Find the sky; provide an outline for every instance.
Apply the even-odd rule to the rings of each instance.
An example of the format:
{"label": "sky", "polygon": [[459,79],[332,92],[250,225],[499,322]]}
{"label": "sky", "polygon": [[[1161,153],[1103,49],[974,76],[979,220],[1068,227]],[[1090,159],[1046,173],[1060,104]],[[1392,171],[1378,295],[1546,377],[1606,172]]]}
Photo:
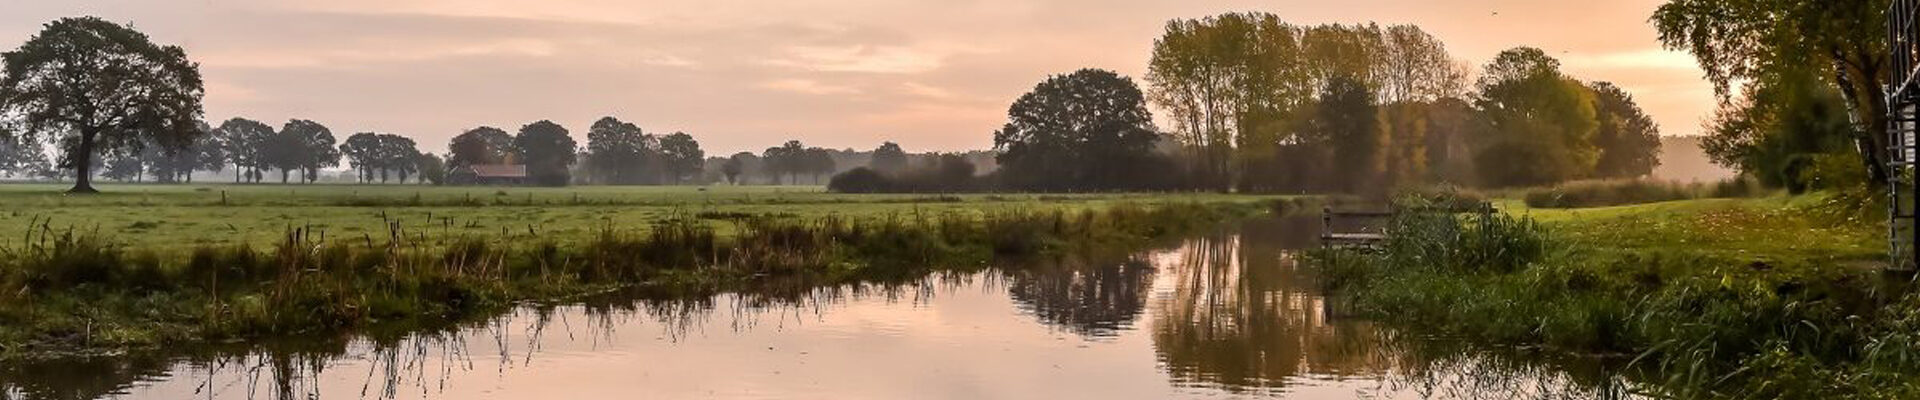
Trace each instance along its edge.
{"label": "sky", "polygon": [[1715,104],[1710,85],[1688,54],[1663,50],[1647,18],[1662,0],[1266,0],[663,0],[649,1],[585,0],[8,0],[0,6],[0,48],[16,48],[51,19],[89,14],[136,27],[160,43],[181,45],[200,66],[206,82],[206,120],[247,117],[276,125],[294,117],[329,125],[337,137],[368,131],[412,136],[425,151],[443,151],[448,138],[482,124],[512,130],[543,118],[567,126],[581,143],[592,120],[611,115],[656,133],[686,132],[695,136],[711,156],[763,149],[796,137],[813,146],[866,149],[891,140],[914,152],[990,149],[992,132],[1004,123],[1008,104],[1048,76],[1086,68],[1110,69],[1142,81],[1153,44],[1168,20],[1240,11],[1271,12],[1294,24],[1351,23],[1416,24],[1447,43],[1451,53],[1476,71],[1502,49],[1535,46],[1562,60],[1567,73],[1584,80],[1611,81],[1630,92],[1666,135],[1694,135]]}

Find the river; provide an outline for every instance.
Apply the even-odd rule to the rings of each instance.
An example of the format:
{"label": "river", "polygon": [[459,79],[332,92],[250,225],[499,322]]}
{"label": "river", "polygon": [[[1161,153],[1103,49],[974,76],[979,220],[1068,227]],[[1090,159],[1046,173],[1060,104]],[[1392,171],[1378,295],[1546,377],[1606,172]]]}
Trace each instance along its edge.
{"label": "river", "polygon": [[1407,327],[1391,329],[1343,314],[1294,260],[1298,250],[1315,245],[1319,220],[1308,217],[1249,221],[1118,257],[1059,257],[888,283],[698,295],[628,293],[566,306],[523,307],[493,318],[441,328],[365,332],[349,337],[284,339],[136,357],[41,361],[0,368],[0,398],[253,399],[311,398],[498,399],[700,398],[727,399],[1069,399],[1282,398],[1295,399],[1620,398],[1625,386],[1603,363],[1564,360],[1424,335]]}

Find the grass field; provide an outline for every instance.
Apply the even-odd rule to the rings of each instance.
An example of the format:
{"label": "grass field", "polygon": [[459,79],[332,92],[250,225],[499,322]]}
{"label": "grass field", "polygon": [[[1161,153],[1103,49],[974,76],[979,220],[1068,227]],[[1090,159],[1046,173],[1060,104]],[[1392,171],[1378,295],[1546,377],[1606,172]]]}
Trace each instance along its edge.
{"label": "grass field", "polygon": [[1611,207],[1532,210],[1516,199],[1497,200],[1506,216],[1460,217],[1415,214],[1396,218],[1393,235],[1378,253],[1323,251],[1313,256],[1331,290],[1352,297],[1359,314],[1497,345],[1552,350],[1562,354],[1628,360],[1636,389],[1659,398],[1914,398],[1920,395],[1920,346],[1911,333],[1920,325],[1920,299],[1911,274],[1881,273],[1887,259],[1884,225],[1874,206],[1855,203],[1842,194],[1819,194],[1757,198],[1686,200]]}
{"label": "grass field", "polygon": [[1601,251],[1651,253],[1679,253],[1732,260],[1856,265],[1882,261],[1886,256],[1884,222],[1877,217],[1837,212],[1829,203],[1834,200],[1824,195],[1802,196],[1775,195],[1770,197],[1743,199],[1703,199],[1596,208],[1530,208],[1518,200],[1498,201],[1499,208],[1515,214],[1530,217],[1548,227],[1569,245]]}
{"label": "grass field", "polygon": [[333,240],[384,241],[393,222],[408,236],[423,235],[432,242],[459,237],[482,237],[512,240],[535,238],[565,242],[589,238],[601,229],[642,230],[665,218],[692,217],[714,220],[722,235],[737,227],[717,221],[753,214],[811,218],[833,216],[855,219],[1023,210],[1067,210],[1098,209],[1121,203],[1196,202],[1255,202],[1272,197],[1216,194],[958,194],[834,194],[816,186],[587,186],[558,188],[389,185],[243,185],[212,183],[183,185],[100,184],[103,195],[65,196],[63,184],[0,184],[0,239],[10,246],[29,236],[29,230],[92,231],[130,248],[169,251],[243,243],[260,246],[278,241],[289,228],[309,227]]}

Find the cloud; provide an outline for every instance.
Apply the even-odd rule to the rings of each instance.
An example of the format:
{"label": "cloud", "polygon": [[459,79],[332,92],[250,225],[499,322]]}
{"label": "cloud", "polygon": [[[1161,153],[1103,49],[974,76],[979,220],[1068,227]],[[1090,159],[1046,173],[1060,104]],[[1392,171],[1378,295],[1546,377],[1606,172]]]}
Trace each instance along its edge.
{"label": "cloud", "polygon": [[779,79],[762,83],[760,87],[768,89],[814,95],[844,95],[861,93],[858,89],[846,86],[830,85],[807,79]]}
{"label": "cloud", "polygon": [[913,48],[889,46],[851,45],[847,46],[794,46],[784,49],[790,57],[770,60],[769,64],[819,71],[836,72],[890,73],[894,74],[926,72],[940,67],[945,56]]}

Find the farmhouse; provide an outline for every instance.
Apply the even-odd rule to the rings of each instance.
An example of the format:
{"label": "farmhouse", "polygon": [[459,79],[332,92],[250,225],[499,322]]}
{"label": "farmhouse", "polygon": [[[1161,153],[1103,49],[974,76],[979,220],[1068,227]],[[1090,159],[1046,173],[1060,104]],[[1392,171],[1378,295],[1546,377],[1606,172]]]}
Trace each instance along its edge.
{"label": "farmhouse", "polygon": [[484,164],[482,165],[471,165],[460,167],[449,173],[447,180],[448,184],[463,185],[517,185],[524,184],[527,179],[527,170],[525,165],[517,164]]}

